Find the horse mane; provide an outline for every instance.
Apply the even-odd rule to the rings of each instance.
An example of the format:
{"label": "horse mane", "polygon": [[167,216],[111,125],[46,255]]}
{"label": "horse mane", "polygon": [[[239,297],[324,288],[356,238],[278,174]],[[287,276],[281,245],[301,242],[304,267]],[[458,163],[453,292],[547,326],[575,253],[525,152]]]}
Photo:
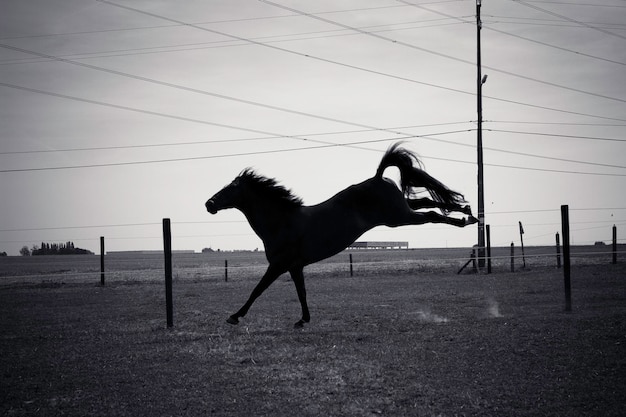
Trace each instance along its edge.
{"label": "horse mane", "polygon": [[245,168],[240,174],[238,178],[261,195],[267,198],[278,202],[286,206],[295,208],[304,206],[302,199],[294,194],[288,189],[281,185],[279,185],[275,179],[266,177],[258,174],[251,168]]}

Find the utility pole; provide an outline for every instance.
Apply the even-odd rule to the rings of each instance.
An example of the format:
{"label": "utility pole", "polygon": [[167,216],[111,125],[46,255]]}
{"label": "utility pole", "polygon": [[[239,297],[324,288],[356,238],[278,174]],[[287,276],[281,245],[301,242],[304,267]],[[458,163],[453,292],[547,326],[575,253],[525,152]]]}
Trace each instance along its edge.
{"label": "utility pole", "polygon": [[483,159],[482,132],[482,85],[486,82],[487,76],[482,77],[481,64],[481,30],[482,24],[480,16],[481,0],[476,0],[477,43],[477,111],[478,115],[477,126],[477,152],[478,174],[478,264],[481,268],[485,266],[485,223],[484,204]]}

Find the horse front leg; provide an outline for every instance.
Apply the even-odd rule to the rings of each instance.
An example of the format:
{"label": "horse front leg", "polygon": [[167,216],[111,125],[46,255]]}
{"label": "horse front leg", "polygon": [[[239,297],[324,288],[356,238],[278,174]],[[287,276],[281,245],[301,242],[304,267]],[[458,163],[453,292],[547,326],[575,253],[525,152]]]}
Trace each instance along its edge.
{"label": "horse front leg", "polygon": [[301,305],[302,313],[302,317],[299,321],[294,324],[294,328],[303,328],[304,324],[310,322],[310,316],[306,299],[306,292],[303,272],[303,268],[300,267],[290,270],[291,277],[294,282],[299,300]]}
{"label": "horse front leg", "polygon": [[247,313],[249,309],[257,298],[283,273],[278,270],[270,265],[264,275],[260,281],[253,290],[246,303],[234,314],[227,319],[227,323],[235,325],[239,323],[239,318],[244,317]]}

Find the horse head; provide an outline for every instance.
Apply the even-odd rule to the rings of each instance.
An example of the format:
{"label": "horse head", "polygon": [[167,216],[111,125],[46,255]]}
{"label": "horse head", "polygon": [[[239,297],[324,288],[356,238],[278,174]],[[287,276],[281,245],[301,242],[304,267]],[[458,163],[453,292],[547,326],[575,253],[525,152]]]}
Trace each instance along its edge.
{"label": "horse head", "polygon": [[212,214],[216,214],[220,210],[237,207],[243,193],[242,186],[241,176],[238,176],[229,184],[210,198],[205,204],[207,211]]}
{"label": "horse head", "polygon": [[274,179],[265,177],[257,174],[251,168],[247,168],[228,185],[208,200],[205,204],[207,211],[213,214],[222,209],[237,208],[242,211],[249,210],[258,210],[258,204],[262,203],[277,208],[288,209],[301,207],[303,203],[301,199],[293,194],[286,188],[278,184]]}

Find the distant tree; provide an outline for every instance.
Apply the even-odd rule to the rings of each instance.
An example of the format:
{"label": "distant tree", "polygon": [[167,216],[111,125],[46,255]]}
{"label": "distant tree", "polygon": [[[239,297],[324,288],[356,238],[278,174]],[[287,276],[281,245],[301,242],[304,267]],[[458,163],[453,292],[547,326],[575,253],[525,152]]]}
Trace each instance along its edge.
{"label": "distant tree", "polygon": [[30,256],[31,254],[31,252],[27,246],[23,246],[20,250],[20,255],[23,256]]}
{"label": "distant tree", "polygon": [[31,253],[33,256],[44,255],[59,255],[82,254],[94,254],[90,251],[85,249],[78,248],[74,246],[73,242],[60,243],[48,243],[42,242],[41,249],[40,249],[35,246],[34,245]]}
{"label": "distant tree", "polygon": [[202,253],[213,253],[214,251],[213,249],[209,247],[210,248],[204,248],[202,249]]}
{"label": "distant tree", "polygon": [[0,252],[0,257],[6,257],[7,255],[7,253],[5,252]]}

